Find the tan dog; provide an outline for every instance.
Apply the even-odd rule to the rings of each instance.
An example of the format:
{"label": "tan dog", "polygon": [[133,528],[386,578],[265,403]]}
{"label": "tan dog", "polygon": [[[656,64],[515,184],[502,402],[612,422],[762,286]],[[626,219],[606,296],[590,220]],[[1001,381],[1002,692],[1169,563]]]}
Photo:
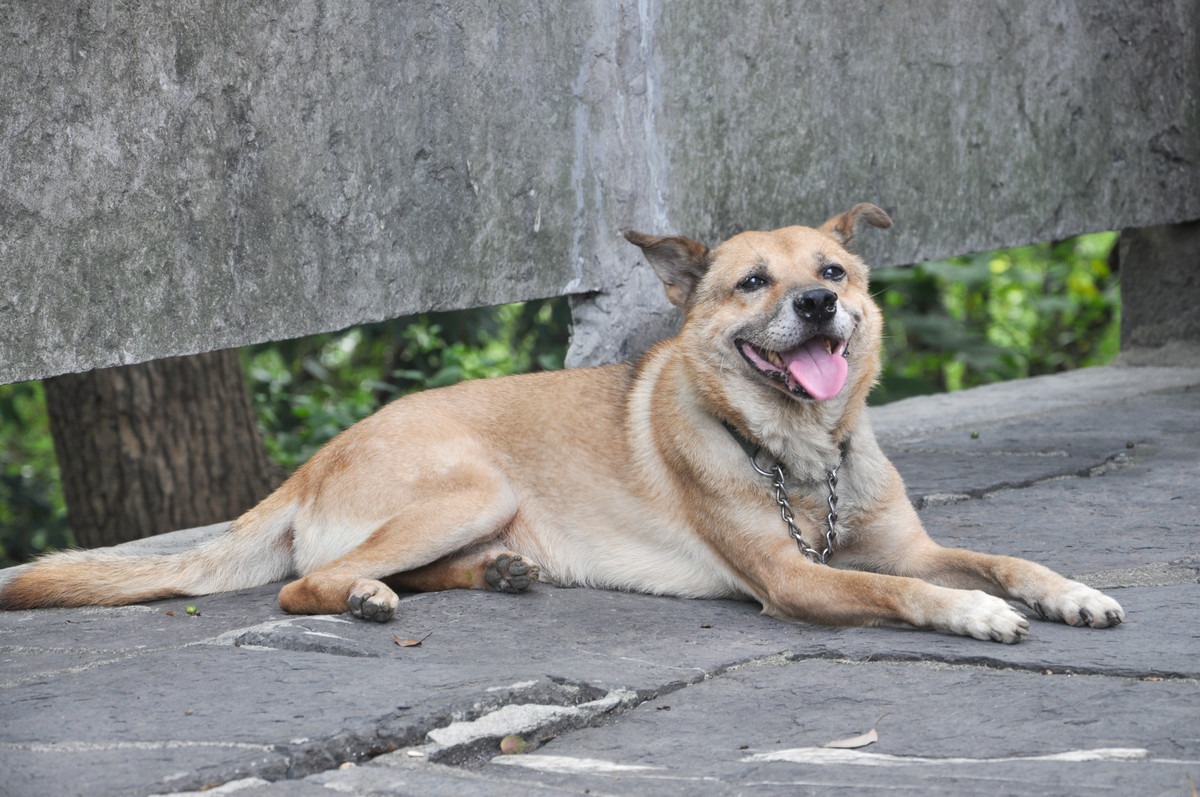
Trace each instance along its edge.
{"label": "tan dog", "polygon": [[626,234],[643,251],[686,318],[680,335],[655,347],[636,366],[622,365],[476,381],[399,399],[331,441],[270,497],[238,519],[227,533],[185,554],[137,557],[110,551],[54,553],[22,571],[0,594],[2,608],[118,604],[239,589],[299,575],[278,594],[282,609],[300,613],[351,613],[382,622],[397,611],[399,591],[489,587],[514,593],[538,580],[677,596],[753,598],[772,616],[836,625],[884,624],[915,627],[1011,643],[1028,634],[1028,622],[1005,599],[1021,601],[1045,618],[1098,628],[1118,624],[1124,613],[1116,601],[1029,561],[940,547],[928,537],[908,500],[900,477],[879,449],[863,409],[879,369],[880,313],[868,295],[868,268],[852,251],[858,222],[886,229],[892,221],[877,207],[863,203],[820,227],[741,233],[713,250],[685,238]]}

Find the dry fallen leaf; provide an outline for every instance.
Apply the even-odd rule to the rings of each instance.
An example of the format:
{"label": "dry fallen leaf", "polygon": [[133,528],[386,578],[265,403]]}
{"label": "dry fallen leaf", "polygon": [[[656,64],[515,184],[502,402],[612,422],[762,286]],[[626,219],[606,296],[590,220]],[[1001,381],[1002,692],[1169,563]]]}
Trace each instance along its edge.
{"label": "dry fallen leaf", "polygon": [[533,745],[527,742],[519,735],[510,735],[503,738],[500,743],[500,750],[501,754],[506,755],[518,754],[523,753],[532,748]]}
{"label": "dry fallen leaf", "polygon": [[423,642],[431,636],[432,632],[430,632],[420,639],[400,639],[397,635],[393,635],[394,643],[401,647],[412,647],[421,646]]}
{"label": "dry fallen leaf", "polygon": [[819,746],[823,748],[842,749],[855,749],[867,746],[878,741],[877,725],[887,714],[879,718],[870,730],[857,736],[833,741]]}

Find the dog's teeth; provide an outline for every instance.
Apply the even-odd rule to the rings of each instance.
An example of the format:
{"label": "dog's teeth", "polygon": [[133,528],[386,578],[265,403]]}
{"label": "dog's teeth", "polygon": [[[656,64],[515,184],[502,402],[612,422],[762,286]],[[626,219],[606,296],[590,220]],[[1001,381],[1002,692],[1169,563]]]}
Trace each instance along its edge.
{"label": "dog's teeth", "polygon": [[767,358],[769,362],[778,367],[782,367],[782,360],[778,352],[772,351],[767,352]]}
{"label": "dog's teeth", "polygon": [[832,342],[829,338],[825,338],[824,341],[825,347],[828,354],[832,354]]}

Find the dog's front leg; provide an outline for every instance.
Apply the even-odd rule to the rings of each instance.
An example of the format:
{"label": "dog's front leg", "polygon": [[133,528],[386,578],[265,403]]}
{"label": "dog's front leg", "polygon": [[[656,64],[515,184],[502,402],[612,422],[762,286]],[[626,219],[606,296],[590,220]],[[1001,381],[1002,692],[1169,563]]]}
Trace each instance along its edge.
{"label": "dog's front leg", "polygon": [[910,556],[905,558],[901,572],[946,586],[963,589],[979,589],[1004,598],[1023,602],[1045,619],[1063,622],[1069,625],[1102,628],[1117,625],[1124,621],[1124,611],[1117,601],[1082,583],[1068,579],[1037,563],[1014,557],[985,554],[954,548],[943,548],[930,540],[912,551]]}
{"label": "dog's front leg", "polygon": [[772,554],[777,566],[768,571],[760,571],[759,599],[767,613],[775,616],[828,625],[888,625],[912,627],[1008,643],[1018,642],[1028,634],[1029,626],[1025,618],[1005,601],[981,591],[946,588],[915,578],[838,569],[812,563],[800,556],[793,546],[783,546]]}
{"label": "dog's front leg", "polygon": [[1043,566],[1023,559],[940,546],[927,535],[915,511],[906,499],[897,499],[883,511],[875,513],[875,522],[865,525],[856,537],[853,549],[845,552],[850,566],[882,573],[918,578],[941,586],[959,590],[978,590],[1003,599],[1023,602],[1045,619],[1060,621],[1073,626],[1109,627],[1121,624],[1125,613],[1115,600],[1086,585],[1066,578]]}

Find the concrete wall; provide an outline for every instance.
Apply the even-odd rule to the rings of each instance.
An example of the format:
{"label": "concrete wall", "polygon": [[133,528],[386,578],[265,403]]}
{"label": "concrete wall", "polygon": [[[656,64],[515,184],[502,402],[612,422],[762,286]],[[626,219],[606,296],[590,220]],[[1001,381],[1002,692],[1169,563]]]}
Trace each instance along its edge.
{"label": "concrete wall", "polygon": [[631,356],[675,322],[654,277],[616,231],[678,232],[713,243],[740,229],[815,222],[865,199],[889,209],[897,228],[866,236],[866,255],[881,266],[1099,230],[1169,224],[1200,218],[1200,5],[1193,0],[1052,0],[1024,3],[870,3],[851,0],[712,2],[517,0],[501,3],[259,1],[45,2],[0,7],[0,383],[308,334],[419,311],[576,293],[575,364]]}
{"label": "concrete wall", "polygon": [[1127,231],[1121,235],[1119,250],[1122,278],[1121,345],[1126,361],[1159,364],[1177,364],[1186,357],[1200,358],[1200,221],[1184,224],[1150,227]]}

